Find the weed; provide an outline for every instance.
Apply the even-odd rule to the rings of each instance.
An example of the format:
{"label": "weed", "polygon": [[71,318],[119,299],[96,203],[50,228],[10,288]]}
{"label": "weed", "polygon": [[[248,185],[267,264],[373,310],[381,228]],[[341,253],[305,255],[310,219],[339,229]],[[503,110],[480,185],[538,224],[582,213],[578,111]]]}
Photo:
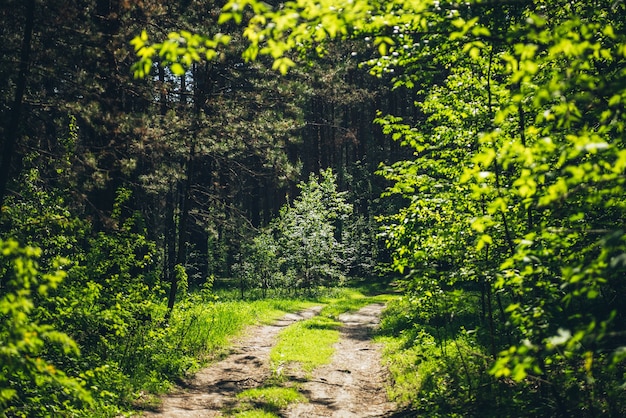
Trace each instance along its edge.
{"label": "weed", "polygon": [[273,413],[265,411],[261,409],[251,409],[253,410],[248,410],[236,413],[233,417],[240,418],[279,418],[279,416]]}

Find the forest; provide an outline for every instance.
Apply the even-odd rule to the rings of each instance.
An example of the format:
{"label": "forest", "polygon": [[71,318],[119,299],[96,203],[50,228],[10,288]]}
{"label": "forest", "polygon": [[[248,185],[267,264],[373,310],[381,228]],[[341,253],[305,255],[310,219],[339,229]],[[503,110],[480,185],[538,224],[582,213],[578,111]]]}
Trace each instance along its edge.
{"label": "forest", "polygon": [[626,154],[626,3],[622,0],[268,0],[2,0],[0,14],[0,416],[128,416],[214,357],[230,335],[263,315],[299,309],[303,303],[370,288],[392,292],[378,332],[391,378],[388,395],[407,416],[489,416],[626,417]]}

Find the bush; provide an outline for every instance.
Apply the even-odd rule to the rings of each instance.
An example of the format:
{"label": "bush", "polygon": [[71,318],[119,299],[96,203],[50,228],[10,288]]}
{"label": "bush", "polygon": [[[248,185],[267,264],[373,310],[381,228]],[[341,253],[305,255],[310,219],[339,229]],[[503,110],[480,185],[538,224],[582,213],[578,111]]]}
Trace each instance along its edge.
{"label": "bush", "polygon": [[[33,247],[22,247],[14,240],[0,241],[0,319],[0,415],[40,416],[58,413],[64,411],[80,409],[93,403],[91,396],[85,388],[85,382],[81,377],[69,375],[58,366],[65,361],[69,362],[79,354],[78,346],[68,335],[57,330],[52,325],[40,323],[34,316],[35,307],[34,296],[45,297],[50,289],[56,288],[66,275],[60,268],[68,262],[58,259],[51,267],[50,272],[42,273],[36,260],[41,256],[41,250]],[[57,363],[53,363],[47,358],[50,353],[56,353]]]}

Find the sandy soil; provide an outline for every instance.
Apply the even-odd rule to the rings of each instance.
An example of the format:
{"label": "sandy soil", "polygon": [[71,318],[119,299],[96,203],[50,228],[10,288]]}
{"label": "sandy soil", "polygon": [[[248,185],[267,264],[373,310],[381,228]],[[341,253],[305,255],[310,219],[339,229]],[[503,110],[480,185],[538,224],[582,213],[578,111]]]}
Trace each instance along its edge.
{"label": "sandy soil", "polygon": [[[383,304],[372,304],[357,312],[344,314],[339,318],[343,324],[340,337],[331,364],[316,369],[311,376],[305,377],[297,371],[287,371],[290,380],[297,382],[302,393],[308,398],[309,402],[290,405],[286,411],[281,411],[281,416],[288,418],[301,417],[334,417],[341,418],[392,417],[395,405],[387,401],[384,386],[387,374],[382,366],[379,349],[371,340],[371,330],[377,326]],[[253,327],[234,345],[231,354],[224,359],[197,373],[193,379],[164,398],[159,412],[143,412],[144,417],[225,417],[222,411],[232,409],[237,403],[235,395],[243,390],[259,386],[270,377],[269,354],[281,329],[297,321],[319,314],[320,306],[295,314],[289,314],[271,325]]]}

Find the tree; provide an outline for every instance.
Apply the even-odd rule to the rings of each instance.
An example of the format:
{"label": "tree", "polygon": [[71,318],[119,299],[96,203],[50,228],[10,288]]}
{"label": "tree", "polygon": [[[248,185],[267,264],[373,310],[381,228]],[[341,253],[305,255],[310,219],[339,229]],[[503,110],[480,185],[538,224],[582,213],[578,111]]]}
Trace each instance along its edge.
{"label": "tree", "polygon": [[19,131],[21,119],[23,103],[27,83],[32,43],[32,38],[34,23],[35,1],[33,0],[24,3],[24,15],[25,19],[21,47],[15,91],[12,105],[4,132],[2,144],[3,149],[2,158],[0,162],[0,206],[3,203],[6,192],[7,184],[9,180],[16,146],[19,136]]}
{"label": "tree", "polygon": [[285,267],[287,271],[294,271],[298,280],[295,284],[300,287],[311,289],[319,285],[336,283],[341,276],[343,264],[343,244],[340,236],[336,237],[337,226],[346,221],[351,211],[351,207],[345,202],[343,194],[337,191],[335,178],[332,170],[328,169],[321,172],[319,179],[312,175],[307,183],[300,183],[300,196],[294,200],[293,205],[288,204],[283,208],[275,226],[281,250],[281,254],[285,261]]}
{"label": "tree", "polygon": [[[617,395],[624,363],[623,310],[614,297],[623,291],[623,243],[624,121],[625,81],[622,69],[625,59],[624,4],[613,2],[476,2],[403,1],[379,2],[359,0],[341,2],[287,2],[277,9],[256,1],[230,1],[224,6],[219,22],[246,22],[244,34],[250,44],[243,54],[249,61],[269,55],[273,68],[285,74],[312,50],[323,56],[331,40],[357,39],[376,49],[379,55],[363,61],[375,76],[388,79],[394,86],[412,89],[418,98],[413,120],[383,115],[378,119],[385,131],[415,150],[414,159],[382,170],[395,185],[390,192],[404,196],[410,204],[388,222],[387,237],[395,252],[395,263],[400,269],[415,270],[407,285],[429,297],[459,290],[480,289],[481,320],[488,352],[493,358],[490,372],[497,378],[509,378],[552,403],[542,411],[565,416],[575,411],[623,413],[624,406]],[[179,39],[174,37],[160,44],[135,43],[143,61],[159,50],[173,50]],[[453,296],[447,304],[453,314],[458,298]],[[214,50],[209,38],[201,38],[209,50]],[[170,62],[179,62],[180,56],[172,53]]]}
{"label": "tree", "polygon": [[[256,281],[265,292],[271,280],[293,289],[304,288],[310,291],[319,286],[325,285],[336,286],[347,269],[343,255],[346,242],[342,241],[339,225],[347,221],[353,209],[344,199],[345,192],[338,192],[335,176],[330,168],[321,172],[319,177],[311,174],[308,182],[299,183],[300,194],[294,201],[283,206],[278,217],[268,227],[255,237],[251,246],[241,257],[240,273]],[[277,281],[278,271],[282,271],[283,279]]]}
{"label": "tree", "polygon": [[261,288],[262,297],[267,297],[268,290],[273,289],[281,289],[284,284],[282,280],[281,267],[281,263],[279,260],[279,247],[271,229],[267,228],[260,231],[252,240],[249,244],[243,246],[242,251],[239,256],[240,260],[233,268],[239,279],[240,284],[241,298],[245,298],[245,290],[249,288]]}

